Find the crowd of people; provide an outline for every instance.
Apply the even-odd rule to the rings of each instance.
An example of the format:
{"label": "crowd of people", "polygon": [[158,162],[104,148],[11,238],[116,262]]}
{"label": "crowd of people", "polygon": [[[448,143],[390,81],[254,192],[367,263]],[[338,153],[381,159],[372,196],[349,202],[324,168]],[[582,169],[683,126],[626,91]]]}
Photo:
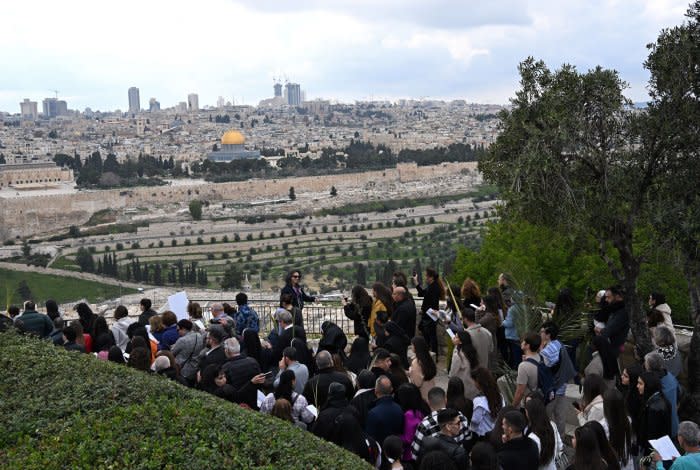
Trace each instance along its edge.
{"label": "crowd of people", "polygon": [[[507,274],[500,274],[497,285],[483,292],[471,278],[459,288],[446,285],[434,269],[426,269],[424,286],[415,272],[411,278],[397,271],[390,287],[376,282],[369,291],[357,285],[343,301],[343,312],[353,322],[354,341],[348,342],[349,333],[331,321],[323,321],[317,348],[310,347],[305,330],[304,304],[317,300],[303,292],[299,270],[289,273],[270,331],[261,331],[261,320],[243,292],[235,296],[235,304],[211,304],[211,319],[207,322],[198,303],[189,303],[188,318],[179,320],[172,311],[155,312],[148,298],[141,299],[138,319],[130,318],[126,306],[116,307],[111,327],[84,302],[75,307],[79,319],[65,323],[54,301],[46,301],[46,314],[38,313],[34,302],[26,302],[23,311],[11,306],[0,324],[47,339],[60,347],[155,374],[293,424],[354,453],[379,469],[457,468],[523,470],[569,468],[575,470],[665,468],[676,470],[700,468],[700,437],[696,405],[682,393],[677,377],[682,367],[668,305],[660,292],[650,295],[648,323],[655,349],[632,363],[620,357],[630,330],[622,289],[614,286],[599,293],[588,342],[579,337],[560,339],[560,322],[567,322],[576,309],[569,290],[563,289],[548,318],[531,331],[524,324],[522,297]],[[684,455],[664,462],[652,443],[667,435]],[[572,410],[566,396],[567,384],[581,383],[581,398]],[[445,389],[438,384],[440,357],[444,360],[448,378]],[[578,422],[572,436],[566,436],[566,420],[574,411]],[[412,290],[423,300],[418,309]],[[583,354],[586,366],[577,370]],[[573,447],[567,458],[566,445]]]}

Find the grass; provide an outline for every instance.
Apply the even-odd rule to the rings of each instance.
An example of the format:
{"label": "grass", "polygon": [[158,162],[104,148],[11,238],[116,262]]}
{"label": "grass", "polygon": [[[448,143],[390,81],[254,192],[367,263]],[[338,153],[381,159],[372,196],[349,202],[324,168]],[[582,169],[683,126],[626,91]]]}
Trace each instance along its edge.
{"label": "grass", "polygon": [[8,270],[0,268],[0,306],[4,307],[11,304],[19,304],[22,300],[17,292],[18,285],[22,280],[26,281],[32,294],[32,298],[40,303],[48,299],[53,299],[60,303],[65,303],[85,298],[92,302],[117,297],[123,294],[133,294],[136,290],[97,282],[46,274]]}

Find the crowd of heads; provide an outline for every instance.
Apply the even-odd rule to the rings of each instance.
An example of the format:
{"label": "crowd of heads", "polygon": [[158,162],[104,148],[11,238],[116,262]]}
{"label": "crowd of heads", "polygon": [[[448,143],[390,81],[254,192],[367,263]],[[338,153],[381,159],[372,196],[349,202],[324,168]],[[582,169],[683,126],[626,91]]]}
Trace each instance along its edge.
{"label": "crowd of heads", "polygon": [[[348,450],[380,468],[556,468],[565,462],[564,441],[573,447],[570,463],[572,469],[627,468],[653,452],[651,441],[669,434],[686,453],[698,452],[698,427],[691,419],[698,410],[691,398],[683,397],[677,379],[678,347],[665,296],[657,292],[650,294],[648,323],[654,350],[635,360],[623,354],[630,326],[622,289],[614,285],[599,294],[593,316],[583,316],[570,288],[561,290],[548,317],[526,329],[523,325],[522,297],[512,276],[502,273],[496,286],[482,290],[474,280],[467,277],[461,286],[446,286],[436,270],[426,269],[424,285],[400,272],[394,273],[391,288],[377,281],[369,290],[356,285],[342,303],[346,317],[354,321],[354,331],[346,331],[330,320],[323,323],[317,348],[306,339],[303,303],[316,300],[303,292],[298,269],[289,273],[270,331],[262,331],[246,294],[240,292],[232,303],[212,303],[208,325],[199,304],[191,302],[181,320],[172,311],[154,312],[150,299],[141,299],[138,318],[132,318],[124,305],[117,306],[111,319],[95,314],[85,302],[74,306],[78,320],[65,321],[56,302],[46,301],[46,315],[39,314],[33,301],[7,310],[12,323],[20,330],[43,337],[68,350],[95,354],[99,359],[123,365],[192,387],[303,428]],[[565,407],[567,385],[581,383],[581,394],[575,410]],[[578,317],[592,320],[572,335],[562,327]],[[563,421],[575,413],[578,424],[568,442]],[[437,386],[445,347],[446,387]],[[424,304],[418,309],[411,288],[415,287]],[[350,343],[346,335],[356,335]]]}

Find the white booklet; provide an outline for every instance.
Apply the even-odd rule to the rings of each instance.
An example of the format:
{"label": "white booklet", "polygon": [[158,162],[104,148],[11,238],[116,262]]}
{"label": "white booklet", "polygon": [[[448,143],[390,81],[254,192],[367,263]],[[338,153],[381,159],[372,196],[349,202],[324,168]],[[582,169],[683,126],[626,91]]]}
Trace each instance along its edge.
{"label": "white booklet", "polygon": [[456,336],[454,332],[453,333],[450,327],[446,328],[446,331],[452,340]]}
{"label": "white booklet", "polygon": [[668,435],[667,435],[655,440],[649,440],[649,443],[654,449],[663,461],[671,460],[675,458],[680,457],[680,454]]}
{"label": "white booklet", "polygon": [[438,317],[437,312],[436,312],[432,309],[429,308],[426,312],[426,313],[432,320],[437,322],[439,318]]}
{"label": "white booklet", "polygon": [[257,404],[258,408],[260,408],[265,398],[265,396],[259,389],[257,392]]}

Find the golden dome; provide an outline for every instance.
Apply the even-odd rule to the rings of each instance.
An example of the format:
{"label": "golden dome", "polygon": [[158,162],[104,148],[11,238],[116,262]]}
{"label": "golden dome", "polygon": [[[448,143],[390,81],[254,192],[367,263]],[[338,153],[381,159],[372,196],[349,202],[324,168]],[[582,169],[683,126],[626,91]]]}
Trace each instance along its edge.
{"label": "golden dome", "polygon": [[229,130],[222,136],[221,141],[221,145],[240,145],[245,143],[245,137],[239,132],[235,130]]}

